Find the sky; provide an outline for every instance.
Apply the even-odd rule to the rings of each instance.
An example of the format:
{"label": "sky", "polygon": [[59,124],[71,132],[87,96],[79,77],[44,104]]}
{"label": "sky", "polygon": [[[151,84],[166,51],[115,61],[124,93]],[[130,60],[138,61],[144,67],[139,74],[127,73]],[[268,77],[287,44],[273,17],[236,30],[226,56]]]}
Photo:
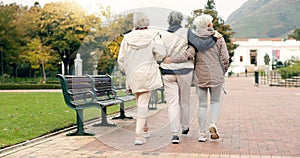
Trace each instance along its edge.
{"label": "sky", "polygon": [[[181,1],[171,0],[71,0],[75,1],[83,7],[87,9],[91,12],[98,10],[100,4],[104,7],[110,6],[111,10],[113,14],[117,14],[126,11],[137,8],[150,7],[154,7],[165,8],[182,12],[184,14],[189,16],[192,11],[196,9],[202,9],[207,2],[207,0],[185,0]],[[243,3],[248,0],[215,0],[216,8],[220,17],[225,21],[231,13],[240,7]],[[64,1],[62,0],[0,0],[2,2],[5,4],[14,3],[31,6],[37,1],[42,5],[52,2]]]}

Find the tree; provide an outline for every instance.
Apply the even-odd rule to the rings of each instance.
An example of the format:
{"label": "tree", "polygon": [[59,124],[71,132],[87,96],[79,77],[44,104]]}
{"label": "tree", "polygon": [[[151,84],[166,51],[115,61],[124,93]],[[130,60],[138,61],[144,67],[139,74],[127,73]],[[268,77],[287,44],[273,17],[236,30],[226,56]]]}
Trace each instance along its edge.
{"label": "tree", "polygon": [[13,3],[14,4],[4,5],[0,5],[0,40],[3,50],[2,49],[3,57],[4,72],[10,76],[14,74],[17,78],[17,68],[20,63],[21,62],[19,57],[18,54],[22,49],[21,47],[22,43],[22,39],[24,32],[24,26],[23,26],[19,23],[27,9],[26,7],[21,7]]}
{"label": "tree", "polygon": [[91,55],[91,53],[96,55],[99,51],[98,46],[99,44],[96,37],[97,29],[101,23],[101,19],[96,15],[87,15],[85,19],[86,23],[90,28],[90,31],[88,35],[86,36],[85,37],[80,46],[77,53],[81,54],[81,58],[84,62],[82,64],[84,72],[82,73],[87,74],[88,74],[94,70],[93,67],[94,55]]}
{"label": "tree", "polygon": [[192,17],[188,17],[188,22],[187,27],[191,28],[189,29],[194,29],[193,22],[194,19],[198,16],[202,14],[208,14],[212,16],[213,18],[214,29],[221,33],[223,36],[225,40],[229,54],[230,58],[230,63],[232,62],[231,59],[234,54],[234,50],[236,49],[238,45],[232,43],[231,40],[231,39],[235,33],[236,32],[233,32],[230,26],[225,24],[224,20],[218,17],[218,13],[216,10],[216,6],[214,0],[208,0],[207,3],[203,9],[194,10],[192,14]]}
{"label": "tree", "polygon": [[129,14],[125,16],[110,17],[111,21],[107,28],[105,27],[101,29],[107,30],[106,31],[106,36],[110,37],[108,42],[102,42],[105,44],[102,52],[100,56],[98,64],[98,68],[100,72],[105,73],[111,74],[113,70],[114,66],[115,67],[119,52],[121,41],[122,43],[123,38],[123,34],[127,32],[132,29],[133,24],[132,23],[133,14]]}
{"label": "tree", "polygon": [[60,56],[61,61],[63,61],[64,66],[66,74],[71,74],[71,71],[74,64],[74,59],[76,58],[76,54],[85,36],[87,36],[91,29],[87,24],[85,19],[87,16],[87,12],[84,10],[77,4],[71,1],[65,1],[67,2],[50,3],[45,5],[41,14],[39,25],[39,34],[42,43],[46,45],[51,47],[54,51],[56,53]]}
{"label": "tree", "polygon": [[[123,33],[132,29],[132,16],[112,16],[109,8],[100,8],[100,14],[89,14],[77,4],[72,1],[66,1],[62,2],[45,4],[42,8],[37,1],[31,8],[16,5],[15,3],[8,5],[4,5],[0,1],[0,39],[1,47],[4,51],[4,63],[5,73],[12,77],[14,71],[17,78],[18,67],[25,68],[26,72],[20,74],[31,74],[31,69],[41,68],[39,71],[43,72],[45,77],[48,70],[55,70],[57,73],[59,66],[59,62],[63,61],[65,74],[71,74],[77,52],[80,53],[83,60],[83,70],[88,70],[93,67],[93,61],[99,61],[100,65],[99,70],[105,73],[111,72],[116,60],[119,46]],[[43,57],[50,56],[49,61],[44,64],[34,59],[39,58],[38,55]],[[99,58],[95,59],[90,55],[93,51]]]}
{"label": "tree", "polygon": [[48,61],[49,61],[54,58],[51,55],[51,48],[48,46],[43,46],[40,40],[41,39],[35,38],[37,39],[33,39],[30,43],[27,44],[28,48],[28,50],[25,55],[22,55],[21,57],[30,62],[32,68],[35,69],[41,68],[42,70],[43,83],[46,83],[46,77],[45,68],[47,65]]}
{"label": "tree", "polygon": [[288,35],[289,38],[292,38],[298,40],[296,41],[300,41],[300,27],[299,29],[295,29],[293,33]]}
{"label": "tree", "polygon": [[114,40],[110,42],[104,50],[103,53],[100,58],[98,64],[98,70],[103,73],[106,73],[111,74],[116,63],[120,46],[120,44],[123,38],[123,36],[119,36]]}
{"label": "tree", "polygon": [[118,15],[112,15],[109,7],[105,8],[100,6],[99,11],[100,9],[100,14],[87,15],[85,18],[85,24],[90,27],[90,32],[84,38],[77,52],[81,55],[81,59],[83,60],[83,68],[84,74],[88,74],[94,71],[94,66],[97,62],[97,70],[103,74],[112,72],[115,65],[118,54],[117,55],[118,51],[121,40],[123,33],[128,31],[132,29],[132,19],[133,15],[131,14],[126,16]]}

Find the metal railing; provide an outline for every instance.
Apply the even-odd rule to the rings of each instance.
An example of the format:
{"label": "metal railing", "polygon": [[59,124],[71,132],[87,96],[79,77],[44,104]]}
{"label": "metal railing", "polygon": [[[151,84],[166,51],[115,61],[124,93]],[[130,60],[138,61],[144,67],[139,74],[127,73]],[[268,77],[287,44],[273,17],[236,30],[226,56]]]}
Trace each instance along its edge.
{"label": "metal railing", "polygon": [[278,72],[275,69],[274,71],[262,72],[259,73],[259,85],[279,86],[282,87],[300,87],[300,73],[298,76],[294,76],[290,78],[287,78],[285,79],[281,77],[282,75]]}

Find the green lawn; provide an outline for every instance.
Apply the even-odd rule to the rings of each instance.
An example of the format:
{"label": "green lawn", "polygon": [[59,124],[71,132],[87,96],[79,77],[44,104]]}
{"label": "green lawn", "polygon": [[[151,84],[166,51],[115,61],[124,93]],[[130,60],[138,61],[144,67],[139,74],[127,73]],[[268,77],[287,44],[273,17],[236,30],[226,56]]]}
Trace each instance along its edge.
{"label": "green lawn", "polygon": [[[9,92],[5,93],[0,93],[0,148],[1,148],[15,144],[38,137],[76,124],[76,116],[75,111],[67,107],[64,102],[62,93],[52,92],[21,92],[17,93],[13,92]],[[84,119],[87,120],[100,117],[100,109],[96,110],[93,108],[84,110]],[[119,111],[119,105],[115,105],[108,108],[108,113],[110,114]],[[126,103],[125,107],[131,107],[135,106],[134,100],[130,102]]]}

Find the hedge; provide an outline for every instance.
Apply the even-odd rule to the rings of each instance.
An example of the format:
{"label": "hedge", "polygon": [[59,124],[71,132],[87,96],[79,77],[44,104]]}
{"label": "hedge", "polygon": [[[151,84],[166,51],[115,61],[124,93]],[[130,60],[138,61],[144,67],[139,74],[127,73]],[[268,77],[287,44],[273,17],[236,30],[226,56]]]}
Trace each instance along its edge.
{"label": "hedge", "polygon": [[0,90],[10,90],[25,89],[59,89],[61,88],[59,84],[0,84]]}

